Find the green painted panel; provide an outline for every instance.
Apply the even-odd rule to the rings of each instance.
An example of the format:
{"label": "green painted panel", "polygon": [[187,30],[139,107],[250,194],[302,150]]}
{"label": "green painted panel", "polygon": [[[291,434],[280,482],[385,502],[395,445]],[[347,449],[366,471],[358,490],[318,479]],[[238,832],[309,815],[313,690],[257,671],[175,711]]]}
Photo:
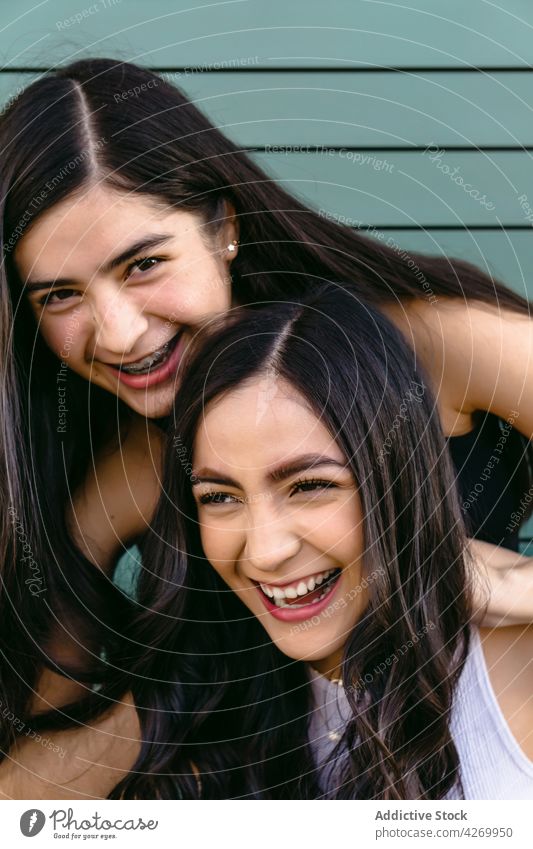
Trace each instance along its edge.
{"label": "green painted panel", "polygon": [[168,75],[229,135],[245,145],[283,144],[400,146],[425,145],[437,140],[442,145],[527,145],[533,143],[533,74],[501,74],[497,76],[477,74],[326,74],[314,73],[250,74],[182,74]]}
{"label": "green painted panel", "polygon": [[127,595],[135,599],[136,591],[136,586],[142,565],[142,556],[139,548],[136,545],[126,549],[118,561],[113,577],[113,582]]}
{"label": "green painted panel", "polygon": [[530,225],[533,221],[533,153],[465,153],[449,152],[365,154],[326,149],[320,153],[282,153],[254,154],[258,163],[290,190],[321,210],[323,214],[332,216],[351,224],[362,221],[366,224],[397,225],[500,225]]}
{"label": "green painted panel", "polygon": [[383,242],[390,245],[399,254],[404,251],[425,253],[460,258],[472,262],[492,277],[500,280],[522,295],[533,300],[533,232],[485,232],[481,231],[463,232],[431,230],[411,232],[388,231],[383,234]]}
{"label": "green painted panel", "polygon": [[[244,146],[271,145],[425,146],[434,141],[442,145],[533,145],[533,75],[516,73],[494,75],[457,73],[437,74],[353,74],[341,72],[335,74],[288,72],[280,74],[249,72],[241,74],[177,72],[164,75],[180,87],[229,136]],[[0,73],[0,105],[14,96],[34,77]],[[151,97],[150,90],[138,96]]]}
{"label": "green painted panel", "polygon": [[[520,531],[520,535],[525,538],[530,537],[533,541],[533,516],[523,526]],[[533,557],[533,550],[532,555]]]}
{"label": "green painted panel", "polygon": [[529,0],[509,0],[499,5],[486,0],[410,0],[409,5],[401,0],[300,0],[290,3],[284,0],[226,0],[222,2],[201,2],[190,0],[78,0],[20,0],[14,5],[3,3],[0,39],[0,55],[5,65],[44,65],[88,54],[117,56],[162,67],[227,62],[292,63],[309,66],[342,63],[378,65],[420,65],[454,66],[458,64],[514,65],[533,62],[533,7]]}
{"label": "green painted panel", "polygon": [[533,516],[520,528],[521,552],[533,558]]}

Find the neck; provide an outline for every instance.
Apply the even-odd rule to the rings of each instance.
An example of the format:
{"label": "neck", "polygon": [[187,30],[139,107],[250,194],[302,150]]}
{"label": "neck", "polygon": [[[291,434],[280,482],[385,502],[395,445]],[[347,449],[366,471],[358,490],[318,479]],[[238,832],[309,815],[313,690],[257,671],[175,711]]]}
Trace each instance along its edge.
{"label": "neck", "polygon": [[334,654],[330,655],[326,658],[309,661],[309,665],[317,672],[330,680],[338,681],[342,679],[342,650],[340,650]]}

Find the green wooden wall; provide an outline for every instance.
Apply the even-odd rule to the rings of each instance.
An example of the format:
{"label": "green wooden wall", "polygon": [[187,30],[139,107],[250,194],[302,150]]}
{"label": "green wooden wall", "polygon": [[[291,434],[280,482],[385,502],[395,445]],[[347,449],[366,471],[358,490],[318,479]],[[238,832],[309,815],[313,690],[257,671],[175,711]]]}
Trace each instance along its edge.
{"label": "green wooden wall", "polygon": [[3,3],[0,12],[0,104],[8,101],[26,84],[50,66],[88,55],[112,56],[161,70],[178,85],[229,135],[290,189],[327,215],[385,236],[402,248],[463,256],[533,299],[533,3],[529,0],[508,0],[500,6],[488,0],[368,0],[225,0],[216,3],[193,0],[19,0],[17,4]]}

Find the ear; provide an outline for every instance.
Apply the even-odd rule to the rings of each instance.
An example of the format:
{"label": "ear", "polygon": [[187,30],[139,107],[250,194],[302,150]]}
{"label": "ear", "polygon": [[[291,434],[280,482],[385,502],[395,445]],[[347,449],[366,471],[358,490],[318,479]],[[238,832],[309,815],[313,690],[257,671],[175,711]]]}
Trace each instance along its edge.
{"label": "ear", "polygon": [[[220,232],[221,248],[225,250],[225,257],[229,263],[235,258],[238,252],[238,244],[233,244],[239,241],[239,223],[237,214],[233,205],[230,201],[226,200],[224,202],[225,209],[224,216],[224,222]],[[232,244],[232,251],[227,249]]]}

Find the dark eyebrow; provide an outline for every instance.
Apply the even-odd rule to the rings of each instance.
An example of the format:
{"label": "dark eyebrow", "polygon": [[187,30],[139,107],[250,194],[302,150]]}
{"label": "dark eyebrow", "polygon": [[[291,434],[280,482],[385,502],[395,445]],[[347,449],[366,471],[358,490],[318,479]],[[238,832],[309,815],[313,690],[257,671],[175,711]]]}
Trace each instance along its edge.
{"label": "dark eyebrow", "polygon": [[[98,271],[102,273],[109,273],[116,268],[134,256],[139,253],[161,245],[167,242],[173,238],[173,234],[155,234],[139,240],[119,254],[108,261]],[[27,281],[25,285],[26,293],[47,289],[51,289],[63,286],[73,285],[74,281],[68,278],[58,278],[58,279],[47,281]]]}
{"label": "dark eyebrow", "polygon": [[[345,469],[347,468],[347,464],[323,455],[311,454],[307,454],[294,459],[294,461],[271,470],[268,476],[272,482],[279,482],[309,469],[326,465],[330,465]],[[238,482],[228,477],[221,477],[219,473],[209,468],[203,468],[192,474],[194,479],[193,486],[204,483],[209,483],[218,485],[229,486],[236,488],[240,488]]]}
{"label": "dark eyebrow", "polygon": [[222,477],[213,470],[206,468],[202,468],[197,472],[199,473],[193,472],[192,478],[194,478],[191,486],[194,486],[205,483],[209,483],[217,485],[234,487],[235,488],[240,488],[240,485],[234,479],[227,477]]}
{"label": "dark eyebrow", "polygon": [[306,454],[296,458],[292,461],[276,468],[269,473],[270,479],[275,482],[279,482],[309,469],[326,465],[332,465],[344,469],[346,468],[347,464],[324,455],[310,454]]}

